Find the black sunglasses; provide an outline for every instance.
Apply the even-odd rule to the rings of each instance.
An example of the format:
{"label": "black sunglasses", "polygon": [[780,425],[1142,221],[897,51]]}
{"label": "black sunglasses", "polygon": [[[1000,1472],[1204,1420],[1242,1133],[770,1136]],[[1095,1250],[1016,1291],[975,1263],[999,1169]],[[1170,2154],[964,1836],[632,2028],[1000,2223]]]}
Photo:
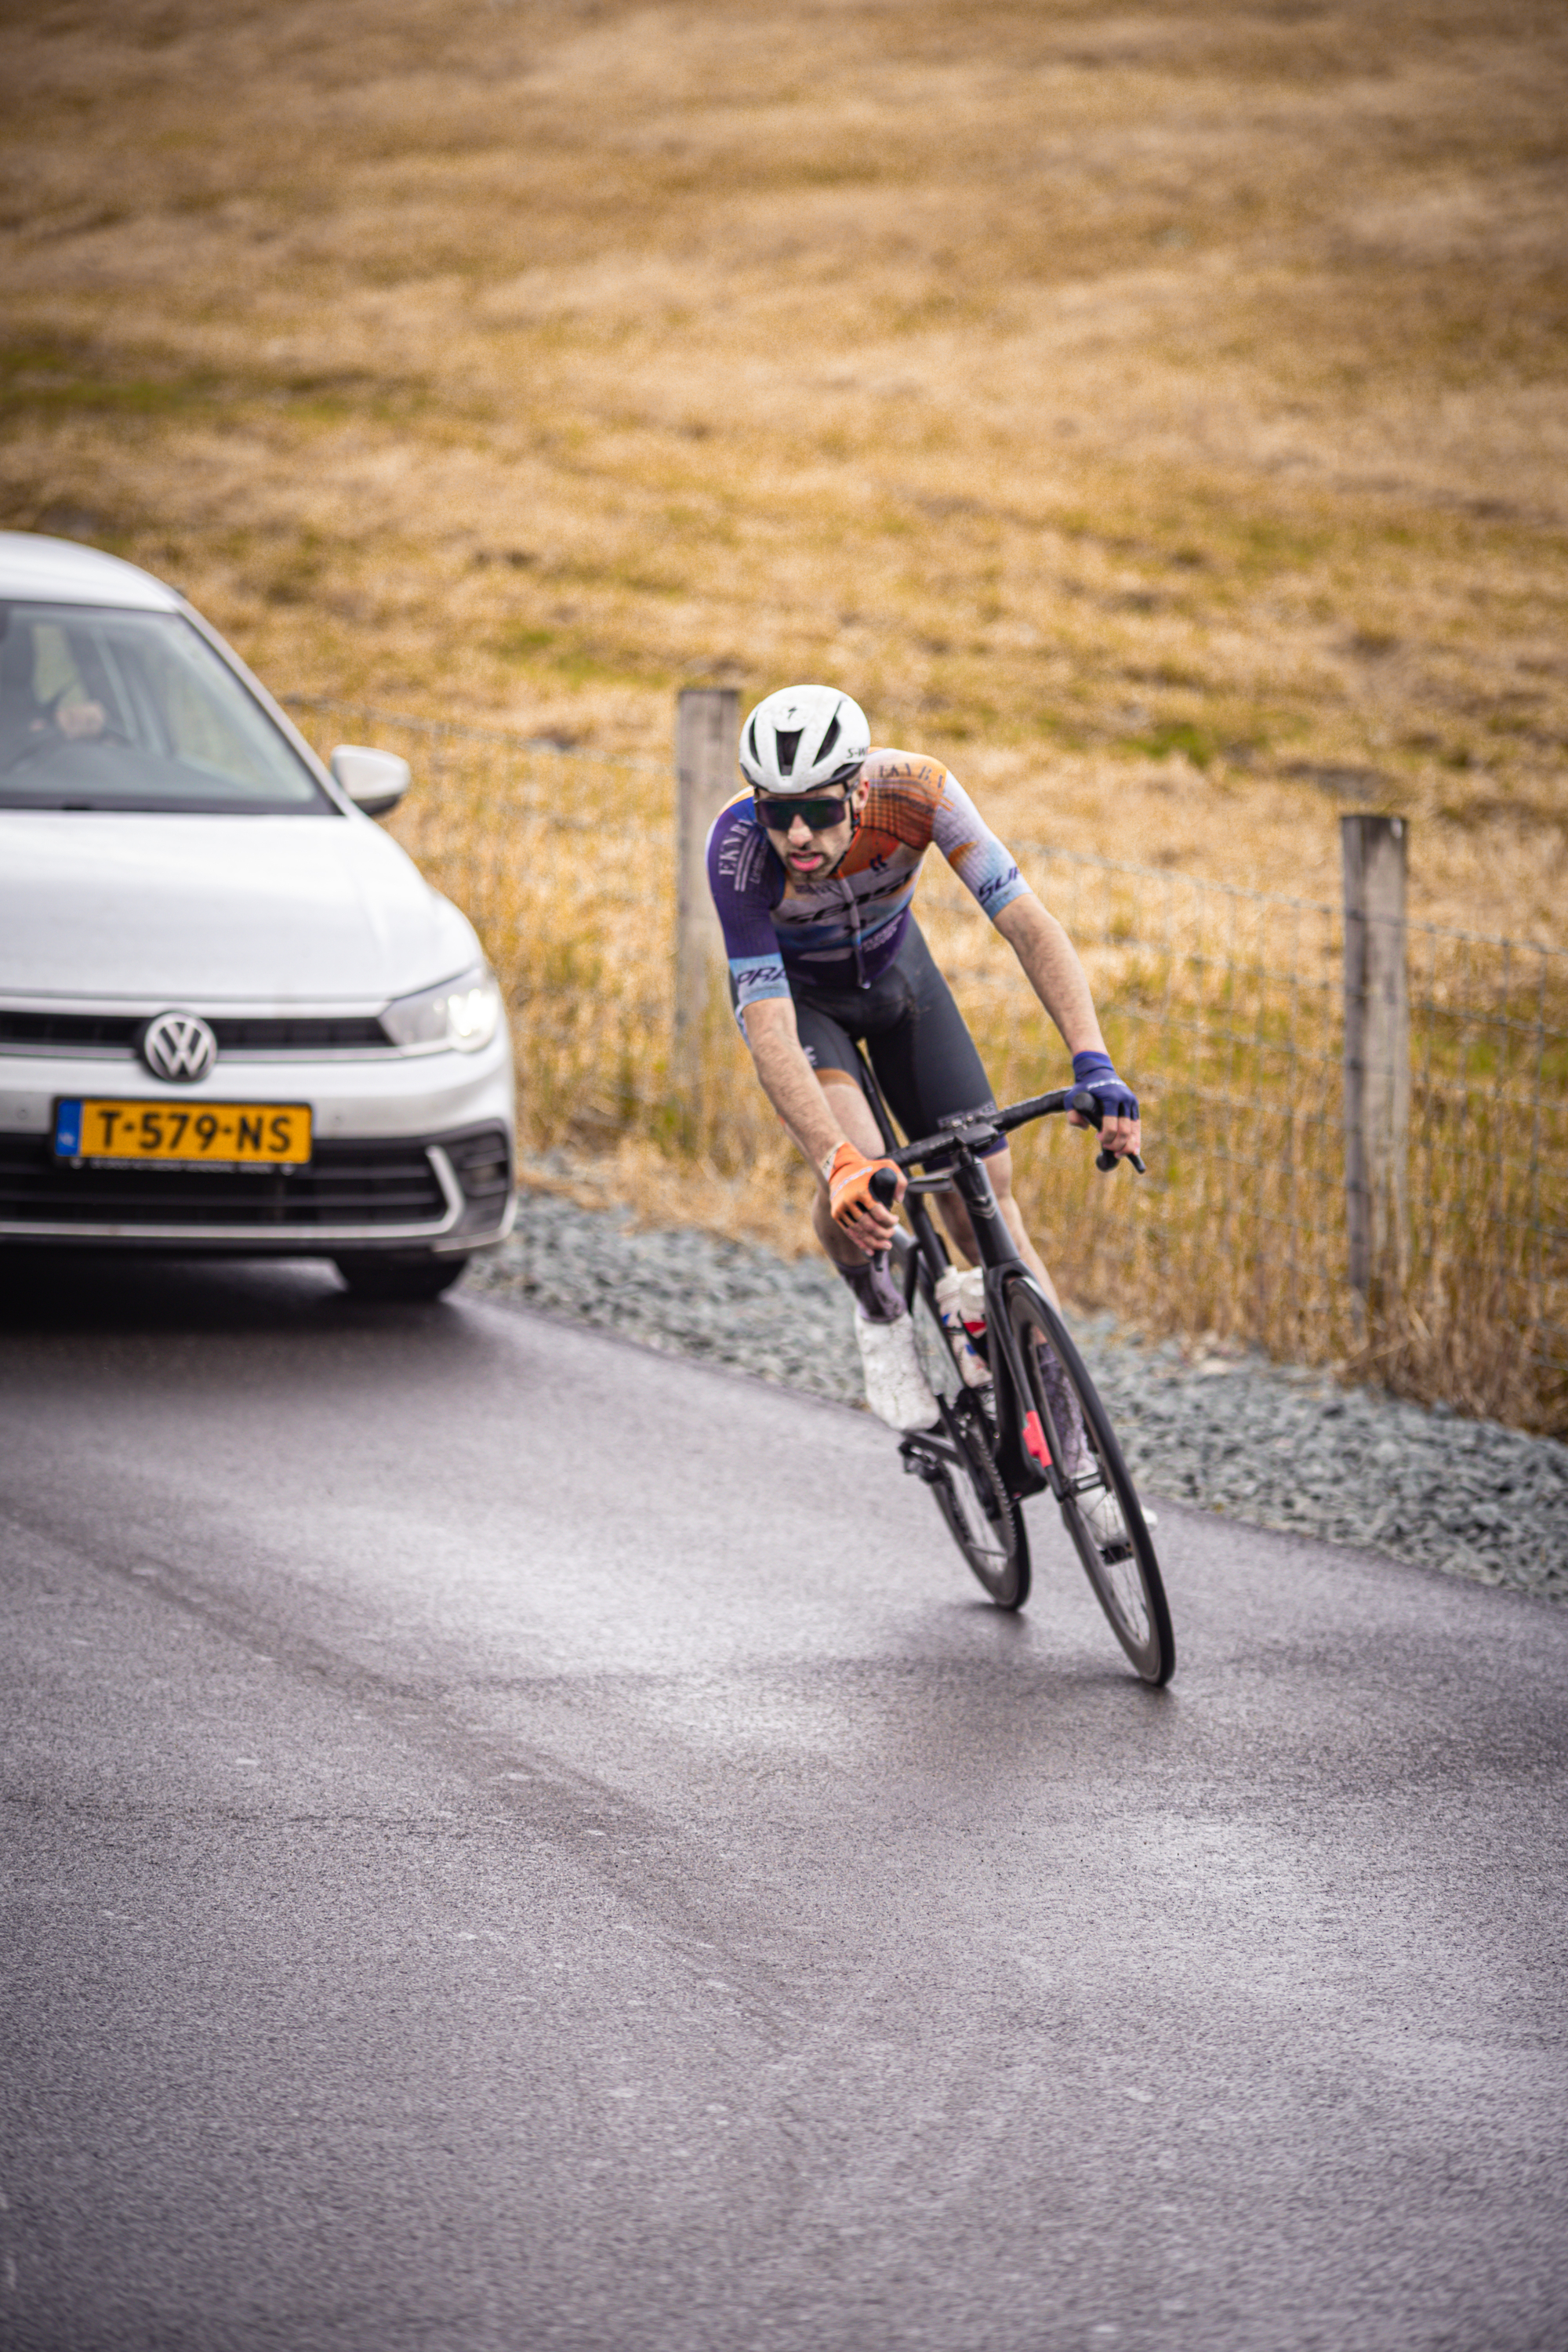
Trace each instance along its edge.
{"label": "black sunglasses", "polygon": [[787,833],[795,818],[800,816],[813,833],[831,829],[842,822],[848,812],[847,795],[837,797],[771,798],[755,793],[754,803],[760,821],[767,828]]}

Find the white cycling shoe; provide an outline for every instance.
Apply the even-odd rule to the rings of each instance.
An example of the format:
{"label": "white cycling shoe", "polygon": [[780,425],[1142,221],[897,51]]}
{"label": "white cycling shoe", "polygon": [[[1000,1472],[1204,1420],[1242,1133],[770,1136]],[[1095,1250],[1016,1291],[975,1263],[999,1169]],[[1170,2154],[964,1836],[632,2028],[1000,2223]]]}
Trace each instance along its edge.
{"label": "white cycling shoe", "polygon": [[1112,1491],[1103,1486],[1097,1491],[1081,1495],[1078,1499],[1082,1517],[1092,1538],[1101,1552],[1128,1546],[1130,1540],[1119,1500]]}
{"label": "white cycling shoe", "polygon": [[[1101,1553],[1114,1548],[1130,1547],[1131,1540],[1118,1498],[1109,1487],[1101,1486],[1098,1491],[1080,1495],[1078,1500],[1084,1521]],[[1146,1527],[1158,1525],[1157,1513],[1145,1507],[1142,1514]]]}
{"label": "white cycling shoe", "polygon": [[[1056,1359],[1043,1346],[1038,1353],[1042,1377],[1065,1447],[1064,1472],[1073,1480],[1096,1471],[1097,1465],[1091,1454],[1079,1405]],[[1130,1548],[1131,1540],[1118,1497],[1109,1486],[1102,1484],[1078,1496],[1079,1507],[1086,1527],[1100,1551]],[[1157,1514],[1144,1507],[1142,1518],[1149,1528],[1157,1524]]]}
{"label": "white cycling shoe", "polygon": [[888,1425],[900,1433],[929,1429],[940,1420],[940,1411],[920,1363],[914,1324],[907,1313],[888,1323],[871,1322],[856,1313],[855,1323],[863,1370],[866,1398],[869,1410]]}

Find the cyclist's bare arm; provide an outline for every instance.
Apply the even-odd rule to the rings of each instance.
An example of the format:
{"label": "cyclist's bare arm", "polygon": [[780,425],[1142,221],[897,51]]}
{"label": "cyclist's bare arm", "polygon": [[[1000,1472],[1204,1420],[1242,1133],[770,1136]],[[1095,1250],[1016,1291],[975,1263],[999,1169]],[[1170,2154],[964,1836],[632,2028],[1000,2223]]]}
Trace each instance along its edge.
{"label": "cyclist's bare arm", "polygon": [[794,1003],[787,996],[759,1000],[745,1009],[744,1033],[763,1088],[795,1143],[810,1165],[819,1171],[845,1137],[799,1041]]}
{"label": "cyclist's bare arm", "polygon": [[[1105,1050],[1088,981],[1079,956],[1063,927],[1041,904],[1032,891],[1026,891],[1003,907],[994,919],[996,929],[1013,949],[1039,1001],[1061,1034],[1069,1054]],[[1106,1118],[1102,1131],[1102,1147],[1121,1156],[1140,1149],[1140,1122]],[[1080,1127],[1089,1124],[1075,1113],[1068,1113],[1071,1122]]]}
{"label": "cyclist's bare arm", "polygon": [[[761,1085],[788,1133],[823,1186],[823,1170],[841,1143],[852,1142],[858,1150],[866,1149],[866,1140],[847,1135],[830,1103],[828,1089],[822,1084],[800,1045],[794,1002],[786,996],[755,1001],[745,1009],[744,1032]],[[887,1246],[897,1225],[896,1214],[873,1202],[862,1212],[867,1229],[854,1235],[868,1250]],[[826,1221],[818,1219],[818,1230],[827,1241]]]}

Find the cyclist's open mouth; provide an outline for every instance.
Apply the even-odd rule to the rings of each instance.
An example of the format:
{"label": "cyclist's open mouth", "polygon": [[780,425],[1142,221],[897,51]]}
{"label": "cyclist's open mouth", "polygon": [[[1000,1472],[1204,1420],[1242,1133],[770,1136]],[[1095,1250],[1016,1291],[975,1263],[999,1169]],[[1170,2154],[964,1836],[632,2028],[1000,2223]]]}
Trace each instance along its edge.
{"label": "cyclist's open mouth", "polygon": [[813,848],[798,852],[792,850],[788,852],[788,862],[792,869],[800,873],[815,872],[827,863],[822,852]]}

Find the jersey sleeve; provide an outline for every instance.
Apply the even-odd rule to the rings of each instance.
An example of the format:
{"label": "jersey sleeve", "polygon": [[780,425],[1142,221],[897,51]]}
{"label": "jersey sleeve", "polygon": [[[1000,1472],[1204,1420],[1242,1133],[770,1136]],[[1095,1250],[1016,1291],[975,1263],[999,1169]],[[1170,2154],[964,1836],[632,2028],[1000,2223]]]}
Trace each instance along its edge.
{"label": "jersey sleeve", "polygon": [[984,824],[969,795],[951,773],[945,772],[932,822],[931,837],[984,912],[994,921],[1004,908],[1029,889],[1008,849]]}
{"label": "jersey sleeve", "polygon": [[721,811],[708,838],[707,861],[710,887],[721,926],[740,1020],[752,1003],[791,995],[772,913],[784,884],[765,835],[752,815],[749,793]]}

